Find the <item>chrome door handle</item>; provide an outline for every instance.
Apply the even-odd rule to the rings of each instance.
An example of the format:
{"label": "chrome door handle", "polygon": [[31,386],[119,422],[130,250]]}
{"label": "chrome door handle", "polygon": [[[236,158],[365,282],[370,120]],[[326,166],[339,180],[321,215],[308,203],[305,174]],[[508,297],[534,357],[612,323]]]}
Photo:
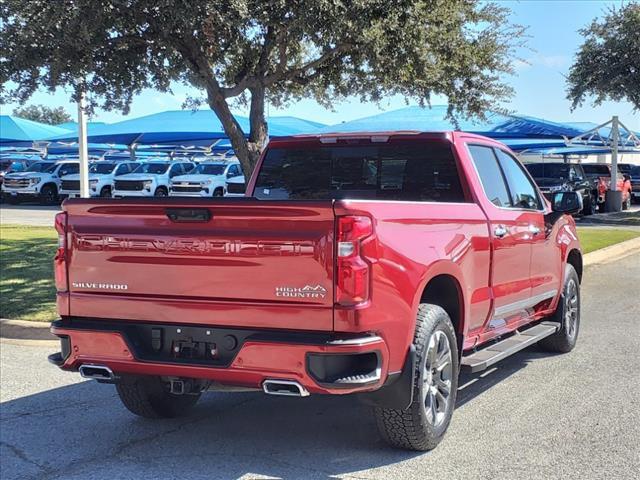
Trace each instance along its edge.
{"label": "chrome door handle", "polygon": [[508,230],[502,225],[497,225],[494,229],[494,234],[497,236],[495,237],[501,238],[508,234]]}
{"label": "chrome door handle", "polygon": [[532,235],[536,236],[537,235],[541,232],[541,229],[538,227],[534,225],[529,225],[529,231]]}

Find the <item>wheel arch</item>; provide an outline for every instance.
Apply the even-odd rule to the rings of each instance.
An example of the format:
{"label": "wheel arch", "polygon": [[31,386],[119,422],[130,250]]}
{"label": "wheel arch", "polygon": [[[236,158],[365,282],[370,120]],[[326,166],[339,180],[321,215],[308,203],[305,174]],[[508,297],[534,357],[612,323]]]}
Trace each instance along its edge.
{"label": "wheel arch", "polygon": [[465,317],[466,313],[464,291],[462,287],[463,283],[460,278],[460,272],[450,271],[437,271],[424,282],[420,291],[420,295],[416,303],[416,313],[419,303],[427,303],[437,305],[443,308],[450,318],[456,333],[459,355],[462,351],[465,327]]}
{"label": "wheel arch", "polygon": [[581,252],[578,248],[573,248],[568,252],[566,262],[572,265],[576,271],[580,282],[582,281],[583,267],[583,260]]}

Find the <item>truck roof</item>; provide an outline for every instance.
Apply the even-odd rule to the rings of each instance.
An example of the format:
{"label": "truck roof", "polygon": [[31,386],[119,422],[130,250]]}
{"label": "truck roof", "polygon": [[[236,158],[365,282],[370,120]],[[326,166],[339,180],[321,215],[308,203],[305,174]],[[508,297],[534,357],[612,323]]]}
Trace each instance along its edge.
{"label": "truck roof", "polygon": [[453,141],[457,138],[472,138],[502,144],[499,140],[467,132],[447,130],[437,131],[398,130],[396,131],[369,131],[347,132],[338,132],[299,134],[289,136],[275,137],[270,140],[270,144],[289,143],[293,143],[301,141],[309,141],[327,139],[353,139],[376,138],[381,139],[385,137],[398,137],[438,139]]}

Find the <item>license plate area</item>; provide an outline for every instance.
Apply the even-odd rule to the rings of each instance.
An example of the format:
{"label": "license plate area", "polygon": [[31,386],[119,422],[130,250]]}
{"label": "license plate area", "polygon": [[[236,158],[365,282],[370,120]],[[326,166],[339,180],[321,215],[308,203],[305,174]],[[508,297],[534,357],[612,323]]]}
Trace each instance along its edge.
{"label": "license plate area", "polygon": [[213,366],[229,366],[245,341],[253,332],[249,330],[203,327],[195,326],[183,327],[159,325],[139,325],[126,327],[125,334],[135,353],[136,357],[142,360],[170,363],[199,364]]}

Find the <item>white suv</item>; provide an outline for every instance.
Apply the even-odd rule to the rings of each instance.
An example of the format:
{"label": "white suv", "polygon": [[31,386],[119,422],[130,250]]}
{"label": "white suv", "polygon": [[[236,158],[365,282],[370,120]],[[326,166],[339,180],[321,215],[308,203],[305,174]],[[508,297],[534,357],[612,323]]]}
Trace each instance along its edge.
{"label": "white suv", "polygon": [[226,183],[228,179],[236,177],[241,174],[240,165],[237,160],[232,162],[214,161],[206,161],[199,164],[189,174],[174,177],[171,181],[170,188],[170,196],[181,196],[200,197],[223,196],[226,191]]}
{"label": "white suv", "polygon": [[78,161],[67,161],[53,162],[43,161],[31,165],[26,171],[13,173],[6,175],[2,185],[2,195],[11,203],[18,203],[22,200],[39,200],[40,203],[49,205],[54,204],[58,201],[58,193],[62,176],[73,174],[79,172],[79,165]]}
{"label": "white suv", "polygon": [[245,178],[241,173],[241,175],[228,179],[226,185],[226,190],[225,197],[244,197],[245,193],[246,185]]}
{"label": "white suv", "polygon": [[[132,172],[140,164],[135,162],[122,162],[103,160],[90,163],[89,169],[89,193],[91,197],[111,197],[115,178]],[[62,178],[59,192],[59,196],[80,197],[80,174],[73,174]]]}
{"label": "white suv", "polygon": [[194,164],[190,162],[184,162],[158,161],[154,160],[140,163],[133,173],[120,176],[114,180],[114,187],[112,193],[112,197],[144,197],[157,196],[161,197],[168,196],[170,180],[175,177],[187,173],[193,169]]}

